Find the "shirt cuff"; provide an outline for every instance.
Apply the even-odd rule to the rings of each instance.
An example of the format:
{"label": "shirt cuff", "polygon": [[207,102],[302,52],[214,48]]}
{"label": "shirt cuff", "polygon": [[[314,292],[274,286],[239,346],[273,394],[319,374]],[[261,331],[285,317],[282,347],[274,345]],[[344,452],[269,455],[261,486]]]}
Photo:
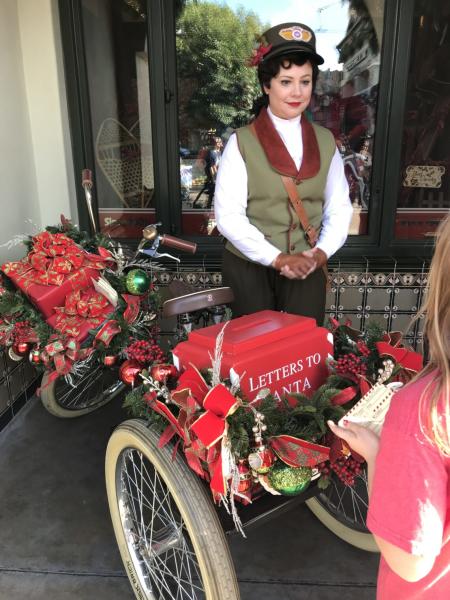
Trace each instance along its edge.
{"label": "shirt cuff", "polygon": [[326,254],[328,260],[330,257],[334,252],[331,250],[330,249],[326,243],[322,242],[318,242],[315,247],[321,250]]}

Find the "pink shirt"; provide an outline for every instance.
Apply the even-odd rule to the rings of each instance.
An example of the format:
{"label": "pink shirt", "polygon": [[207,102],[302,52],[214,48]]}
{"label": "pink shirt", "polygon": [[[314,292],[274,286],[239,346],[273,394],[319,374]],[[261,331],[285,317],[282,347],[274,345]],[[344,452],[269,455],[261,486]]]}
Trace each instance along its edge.
{"label": "pink shirt", "polygon": [[372,494],[370,500],[367,526],[374,534],[413,555],[433,554],[437,557],[432,570],[426,577],[416,583],[410,583],[397,576],[381,557],[377,588],[377,600],[450,600],[450,459],[443,456],[422,434],[419,423],[419,399],[423,390],[435,374],[430,374],[396,393],[392,401],[382,432],[379,452],[376,462]]}

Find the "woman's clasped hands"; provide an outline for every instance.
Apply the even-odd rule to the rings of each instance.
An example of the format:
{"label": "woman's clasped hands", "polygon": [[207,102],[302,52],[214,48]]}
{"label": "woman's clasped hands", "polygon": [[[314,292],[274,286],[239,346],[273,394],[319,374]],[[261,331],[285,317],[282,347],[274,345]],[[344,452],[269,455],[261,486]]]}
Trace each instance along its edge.
{"label": "woman's clasped hands", "polygon": [[294,254],[280,253],[275,259],[272,264],[273,267],[280,272],[280,274],[290,279],[305,279],[313,272],[324,265],[327,260],[326,254],[319,248],[312,248],[312,249]]}

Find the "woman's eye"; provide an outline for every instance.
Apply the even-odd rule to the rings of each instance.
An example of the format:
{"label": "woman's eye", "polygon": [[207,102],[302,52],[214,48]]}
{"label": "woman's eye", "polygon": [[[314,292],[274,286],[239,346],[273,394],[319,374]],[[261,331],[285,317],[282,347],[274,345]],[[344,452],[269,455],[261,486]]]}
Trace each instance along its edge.
{"label": "woman's eye", "polygon": [[309,80],[305,80],[302,82],[304,86],[309,86],[311,83],[311,81]]}
{"label": "woman's eye", "polygon": [[289,85],[290,81],[288,80],[281,80],[281,85],[286,86],[284,85]]}

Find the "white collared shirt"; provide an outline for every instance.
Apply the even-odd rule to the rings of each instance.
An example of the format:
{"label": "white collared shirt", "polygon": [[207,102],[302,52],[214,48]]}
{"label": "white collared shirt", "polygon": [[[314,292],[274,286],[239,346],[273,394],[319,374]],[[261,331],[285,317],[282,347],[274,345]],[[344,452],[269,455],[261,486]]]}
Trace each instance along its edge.
{"label": "white collared shirt", "polygon": [[[280,254],[280,250],[267,241],[261,231],[251,224],[246,214],[248,191],[248,180],[246,166],[238,147],[236,134],[232,134],[222,154],[216,181],[214,202],[215,216],[219,232],[249,259],[267,266]],[[317,247],[324,251],[328,258],[336,252],[346,241],[352,213],[348,184],[345,176],[343,162],[337,148],[331,161],[325,188],[322,225]],[[300,116],[290,120],[277,118],[268,107],[268,113],[278,133],[283,141],[297,168],[300,169],[303,153]]]}

